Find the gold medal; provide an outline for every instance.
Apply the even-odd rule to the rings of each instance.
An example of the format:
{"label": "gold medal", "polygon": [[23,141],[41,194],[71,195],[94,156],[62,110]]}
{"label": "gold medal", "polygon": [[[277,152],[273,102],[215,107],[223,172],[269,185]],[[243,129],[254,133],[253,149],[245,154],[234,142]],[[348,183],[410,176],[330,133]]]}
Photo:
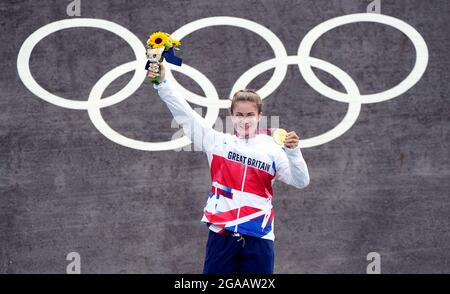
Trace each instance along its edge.
{"label": "gold medal", "polygon": [[285,129],[279,128],[272,133],[272,136],[275,142],[279,145],[283,145],[284,143],[284,141],[287,135],[287,131]]}

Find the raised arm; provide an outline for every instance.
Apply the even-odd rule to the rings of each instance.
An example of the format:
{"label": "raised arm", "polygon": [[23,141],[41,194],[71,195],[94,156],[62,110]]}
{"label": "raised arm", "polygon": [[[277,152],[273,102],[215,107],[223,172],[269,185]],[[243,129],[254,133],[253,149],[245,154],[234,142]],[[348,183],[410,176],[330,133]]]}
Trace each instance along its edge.
{"label": "raised arm", "polygon": [[[196,147],[205,152],[209,151],[211,147],[220,142],[224,137],[224,133],[215,130],[210,126],[207,123],[204,118],[192,109],[185,99],[184,99],[175,91],[170,87],[170,82],[164,79],[164,66],[161,64],[161,80],[164,81],[159,84],[154,84],[153,87],[158,90],[158,94],[166,104],[178,124],[182,126],[185,134],[192,141]],[[151,72],[149,70],[149,76],[151,76]]]}

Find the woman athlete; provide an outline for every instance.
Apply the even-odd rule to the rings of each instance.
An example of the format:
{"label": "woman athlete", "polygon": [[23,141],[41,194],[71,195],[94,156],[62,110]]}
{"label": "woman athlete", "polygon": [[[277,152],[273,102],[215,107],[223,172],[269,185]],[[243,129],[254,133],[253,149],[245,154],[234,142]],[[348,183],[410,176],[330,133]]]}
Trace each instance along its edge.
{"label": "woman athlete", "polygon": [[294,131],[288,132],[282,146],[276,143],[270,135],[258,133],[258,124],[262,117],[262,100],[256,92],[248,89],[240,90],[234,94],[229,112],[234,128],[233,135],[214,130],[181,96],[172,89],[169,81],[165,80],[165,67],[160,63],[160,69],[149,68],[148,77],[152,78],[160,75],[161,83],[153,85],[171,112],[178,124],[182,126],[185,134],[193,142],[195,146],[207,154],[211,177],[211,190],[208,196],[201,221],[205,223],[209,229],[203,270],[203,274],[272,274],[274,270],[274,213],[272,205],[272,184],[276,179],[300,189],[306,187],[310,180],[307,166],[298,145],[299,137]]}

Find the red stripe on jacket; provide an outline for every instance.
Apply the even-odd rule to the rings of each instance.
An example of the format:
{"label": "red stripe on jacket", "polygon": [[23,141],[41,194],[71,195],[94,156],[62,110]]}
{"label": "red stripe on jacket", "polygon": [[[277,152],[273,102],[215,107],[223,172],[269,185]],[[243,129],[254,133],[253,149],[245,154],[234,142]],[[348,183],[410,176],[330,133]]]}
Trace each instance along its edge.
{"label": "red stripe on jacket", "polygon": [[[224,223],[236,220],[238,212],[238,208],[231,210],[214,214],[214,213],[209,212],[205,211],[204,215],[205,215],[208,221],[208,222],[216,224],[217,223]],[[244,206],[240,208],[239,217],[239,219],[257,212],[261,211],[260,209],[248,206]]]}
{"label": "red stripe on jacket", "polygon": [[[215,181],[223,185],[236,190],[241,190],[245,167],[245,165],[239,162],[234,161],[215,154],[213,154],[213,159],[212,159],[210,172],[212,181]],[[267,172],[251,166],[247,166],[244,188],[243,191],[257,195],[266,198],[271,197],[272,193],[272,180],[274,176]]]}

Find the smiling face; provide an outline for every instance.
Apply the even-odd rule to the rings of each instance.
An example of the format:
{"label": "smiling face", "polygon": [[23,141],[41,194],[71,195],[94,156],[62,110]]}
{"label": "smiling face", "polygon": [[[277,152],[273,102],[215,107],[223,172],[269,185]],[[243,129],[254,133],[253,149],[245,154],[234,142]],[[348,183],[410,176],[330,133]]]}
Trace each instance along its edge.
{"label": "smiling face", "polygon": [[262,112],[258,113],[258,108],[256,103],[251,101],[236,101],[233,106],[231,113],[231,117],[233,124],[234,128],[238,134],[239,137],[249,137],[249,138],[254,136],[258,127],[258,123],[262,117]]}

